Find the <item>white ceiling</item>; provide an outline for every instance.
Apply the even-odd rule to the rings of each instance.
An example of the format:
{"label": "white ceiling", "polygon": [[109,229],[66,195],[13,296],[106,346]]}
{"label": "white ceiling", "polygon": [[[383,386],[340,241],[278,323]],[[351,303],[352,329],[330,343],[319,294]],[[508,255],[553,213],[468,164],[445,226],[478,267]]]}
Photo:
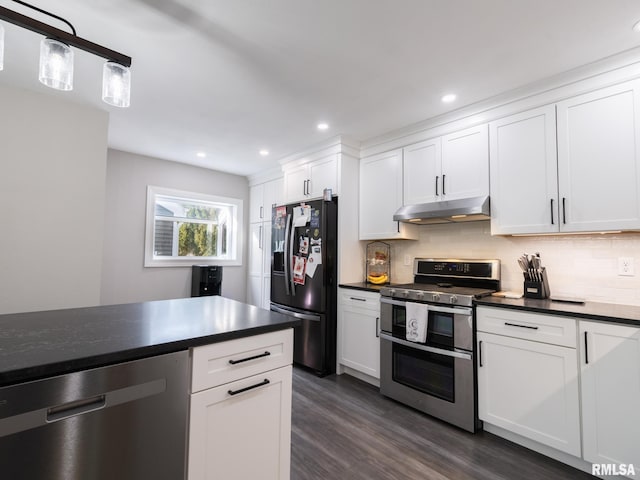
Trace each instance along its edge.
{"label": "white ceiling", "polygon": [[[277,166],[277,160],[340,134],[365,140],[640,45],[640,35],[630,28],[640,17],[640,2],[634,0],[67,0],[31,0],[36,5],[68,19],[76,27],[78,35],[132,57],[132,105],[128,110],[110,107],[100,101],[102,59],[76,50],[74,92],[56,92],[37,83],[37,68],[41,36],[6,23],[5,68],[0,74],[0,82],[94,105],[110,112],[109,145],[113,148],[245,175]],[[63,28],[60,24],[8,0],[2,0],[1,5]],[[459,100],[453,104],[442,104],[440,96],[455,91]],[[322,133],[315,128],[320,120],[330,123],[330,129]],[[266,159],[257,153],[264,147],[272,153]],[[207,151],[206,159],[195,157],[197,151]]]}

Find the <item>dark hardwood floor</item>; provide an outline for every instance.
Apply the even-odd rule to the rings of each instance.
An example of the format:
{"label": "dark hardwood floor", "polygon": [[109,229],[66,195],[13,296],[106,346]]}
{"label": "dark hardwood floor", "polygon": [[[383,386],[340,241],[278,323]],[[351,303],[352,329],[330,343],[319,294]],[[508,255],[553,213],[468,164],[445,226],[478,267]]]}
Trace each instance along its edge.
{"label": "dark hardwood floor", "polygon": [[474,435],[437,420],[380,395],[377,388],[347,375],[319,378],[305,370],[294,368],[293,386],[292,441],[291,480],[396,479],[444,480],[449,479],[491,480],[594,479],[594,477],[485,432],[480,432]]}

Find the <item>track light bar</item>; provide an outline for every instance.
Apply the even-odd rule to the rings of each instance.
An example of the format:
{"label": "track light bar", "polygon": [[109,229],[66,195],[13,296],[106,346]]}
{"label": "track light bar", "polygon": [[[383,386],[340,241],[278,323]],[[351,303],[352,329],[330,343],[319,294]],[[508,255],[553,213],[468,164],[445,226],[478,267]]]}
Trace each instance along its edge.
{"label": "track light bar", "polygon": [[102,57],[126,67],[131,67],[131,57],[125,55],[92,42],[34,19],[4,7],[0,6],[0,19],[64,43],[95,55]]}

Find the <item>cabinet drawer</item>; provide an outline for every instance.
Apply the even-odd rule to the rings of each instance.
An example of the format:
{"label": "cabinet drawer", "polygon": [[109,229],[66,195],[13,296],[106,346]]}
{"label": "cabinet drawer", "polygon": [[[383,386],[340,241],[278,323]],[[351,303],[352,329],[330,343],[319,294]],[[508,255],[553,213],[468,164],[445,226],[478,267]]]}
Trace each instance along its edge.
{"label": "cabinet drawer", "polygon": [[348,306],[361,309],[365,309],[379,311],[380,309],[380,294],[376,292],[371,292],[359,290],[341,288],[339,291],[339,304],[342,306]]}
{"label": "cabinet drawer", "polygon": [[234,381],[291,364],[293,356],[293,329],[279,331],[228,341],[195,348],[192,351],[192,392],[196,392]]}
{"label": "cabinet drawer", "polygon": [[572,318],[525,312],[504,308],[478,307],[476,312],[477,316],[477,330],[490,333],[575,348],[576,344],[576,320]]}

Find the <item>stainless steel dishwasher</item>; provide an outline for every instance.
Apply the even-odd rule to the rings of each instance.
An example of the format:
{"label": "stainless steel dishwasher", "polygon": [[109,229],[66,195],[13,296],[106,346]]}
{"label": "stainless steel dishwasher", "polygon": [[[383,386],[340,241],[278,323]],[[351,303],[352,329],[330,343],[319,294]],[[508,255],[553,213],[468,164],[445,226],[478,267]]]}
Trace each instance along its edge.
{"label": "stainless steel dishwasher", "polygon": [[186,440],[189,383],[189,360],[187,351],[183,351],[0,388],[0,476],[13,480],[41,479],[54,480],[139,480],[143,479],[166,480],[183,479],[185,474]]}

